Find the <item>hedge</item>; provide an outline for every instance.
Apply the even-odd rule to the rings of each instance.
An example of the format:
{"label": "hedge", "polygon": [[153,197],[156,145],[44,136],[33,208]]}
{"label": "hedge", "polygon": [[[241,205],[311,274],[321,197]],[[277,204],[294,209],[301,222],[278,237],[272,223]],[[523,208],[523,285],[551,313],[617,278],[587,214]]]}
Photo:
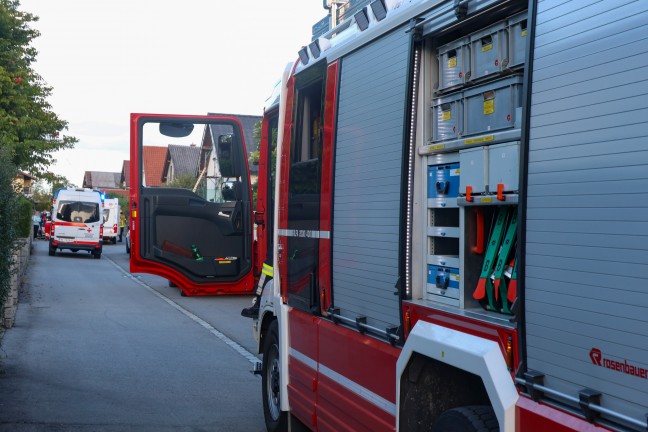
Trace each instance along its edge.
{"label": "hedge", "polygon": [[[13,251],[14,243],[17,237],[17,217],[19,213],[19,207],[23,208],[19,203],[18,195],[14,189],[13,183],[16,177],[17,169],[10,161],[11,160],[8,148],[0,144],[0,233],[2,233],[2,239],[0,242],[0,310],[4,303],[10,288],[11,274],[12,270],[11,265],[11,260]],[[31,208],[28,215],[31,217]]]}

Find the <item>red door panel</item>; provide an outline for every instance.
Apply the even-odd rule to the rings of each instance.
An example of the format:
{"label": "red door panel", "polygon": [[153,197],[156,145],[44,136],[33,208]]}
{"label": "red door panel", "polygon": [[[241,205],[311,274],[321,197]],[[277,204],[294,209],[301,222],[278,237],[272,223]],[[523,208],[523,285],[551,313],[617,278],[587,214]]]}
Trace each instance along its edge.
{"label": "red door panel", "polygon": [[173,282],[189,295],[243,294],[253,291],[252,212],[249,173],[244,136],[241,124],[235,117],[131,114],[131,168],[130,177],[131,199],[130,205],[131,271],[159,275]]}

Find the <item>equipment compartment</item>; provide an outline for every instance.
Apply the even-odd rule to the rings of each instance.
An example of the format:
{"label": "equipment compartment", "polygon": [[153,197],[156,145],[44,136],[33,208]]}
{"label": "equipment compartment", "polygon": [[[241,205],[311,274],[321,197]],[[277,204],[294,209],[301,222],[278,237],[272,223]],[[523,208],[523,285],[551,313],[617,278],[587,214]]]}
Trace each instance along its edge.
{"label": "equipment compartment", "polygon": [[430,166],[428,168],[428,198],[434,198],[457,197],[459,192],[459,180],[460,174],[459,163],[453,163],[453,164]]}
{"label": "equipment compartment", "polygon": [[507,67],[512,68],[520,67],[524,65],[526,58],[525,53],[526,53],[527,19],[527,11],[509,18],[508,23],[509,49],[509,59]]}

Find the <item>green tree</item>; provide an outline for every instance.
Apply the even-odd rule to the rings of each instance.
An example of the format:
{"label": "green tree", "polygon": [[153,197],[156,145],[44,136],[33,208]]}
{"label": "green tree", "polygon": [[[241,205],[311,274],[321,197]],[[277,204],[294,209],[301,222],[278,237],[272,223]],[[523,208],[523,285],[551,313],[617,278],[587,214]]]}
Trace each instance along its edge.
{"label": "green tree", "polygon": [[189,189],[193,189],[197,181],[196,176],[191,174],[183,174],[179,175],[165,185],[167,187],[180,188]]}
{"label": "green tree", "polygon": [[41,178],[53,181],[62,179],[48,170],[55,161],[52,154],[59,150],[73,148],[77,138],[61,135],[69,123],[60,119],[53,111],[47,100],[53,89],[46,84],[42,77],[33,70],[32,65],[36,58],[37,52],[31,45],[33,39],[39,36],[39,32],[29,26],[38,20],[36,16],[19,10],[20,0],[0,0],[0,146],[9,149],[10,160],[17,168],[31,173]]}

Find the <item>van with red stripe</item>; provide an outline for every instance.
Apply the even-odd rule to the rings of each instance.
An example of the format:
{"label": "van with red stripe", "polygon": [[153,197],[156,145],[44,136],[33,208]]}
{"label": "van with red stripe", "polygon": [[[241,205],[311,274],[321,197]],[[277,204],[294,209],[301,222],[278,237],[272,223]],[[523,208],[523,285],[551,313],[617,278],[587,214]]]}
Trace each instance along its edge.
{"label": "van with red stripe", "polygon": [[90,252],[95,259],[99,259],[102,253],[103,233],[103,210],[104,204],[101,192],[85,188],[69,188],[58,190],[54,197],[50,238],[49,249],[49,255],[54,256],[57,249],[61,250],[68,249],[75,253],[81,250]]}

